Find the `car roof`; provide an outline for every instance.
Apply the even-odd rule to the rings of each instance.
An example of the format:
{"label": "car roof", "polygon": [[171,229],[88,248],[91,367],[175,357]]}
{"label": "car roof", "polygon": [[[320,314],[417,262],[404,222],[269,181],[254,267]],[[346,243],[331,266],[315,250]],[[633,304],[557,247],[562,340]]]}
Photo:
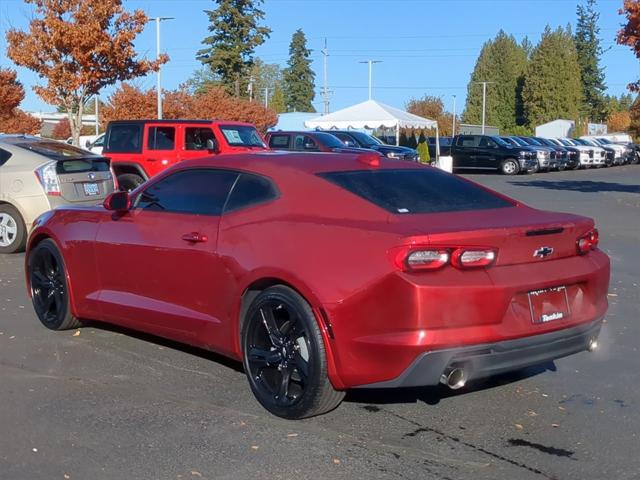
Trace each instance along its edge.
{"label": "car roof", "polygon": [[43,142],[45,143],[58,142],[57,140],[53,139],[21,134],[0,134],[0,142],[14,145],[18,143],[24,143],[25,141],[34,142]]}
{"label": "car roof", "polygon": [[109,122],[109,124],[146,124],[150,123],[157,124],[203,124],[201,125],[219,124],[230,125],[247,126],[256,127],[251,123],[228,120],[220,120],[214,119],[210,120],[200,119],[181,119],[177,120],[163,119],[162,120],[156,119],[137,119],[135,120],[114,120]]}
{"label": "car roof", "polygon": [[323,172],[364,170],[434,168],[411,162],[407,162],[381,157],[377,152],[357,153],[329,153],[317,152],[311,153],[299,152],[264,151],[244,154],[224,154],[181,162],[175,168],[184,168],[213,167],[246,171],[267,176],[279,177],[283,171],[314,175]]}
{"label": "car roof", "polygon": [[310,135],[321,134],[331,134],[331,131],[316,131],[318,130],[306,131],[287,130],[285,131],[280,130],[276,131],[273,131],[267,132],[267,135],[282,134]]}

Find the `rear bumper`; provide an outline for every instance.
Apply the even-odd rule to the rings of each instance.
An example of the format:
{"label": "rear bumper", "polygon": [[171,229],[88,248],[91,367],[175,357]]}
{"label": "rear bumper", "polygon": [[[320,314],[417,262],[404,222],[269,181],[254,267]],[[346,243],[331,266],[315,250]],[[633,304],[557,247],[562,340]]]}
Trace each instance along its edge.
{"label": "rear bumper", "polygon": [[464,368],[467,380],[484,378],[550,361],[587,350],[591,341],[597,339],[602,325],[602,318],[594,322],[545,334],[505,341],[427,352],[421,355],[399,376],[390,380],[361,386],[357,388],[398,388],[437,385],[443,373],[449,368]]}
{"label": "rear bumper", "polygon": [[[389,276],[339,303],[323,304],[334,335],[330,345],[336,368],[332,382],[345,388],[391,382],[400,377],[420,358],[433,352],[462,351],[476,351],[480,345],[500,345],[519,339],[534,339],[553,332],[562,332],[601,320],[606,314],[609,277],[609,259],[602,251],[595,251],[587,255],[546,261],[544,265],[517,265],[496,266],[488,270],[481,269],[464,271],[450,269],[434,272],[427,276],[406,274]],[[565,319],[543,323],[532,323],[528,291],[566,285],[571,315]]]}

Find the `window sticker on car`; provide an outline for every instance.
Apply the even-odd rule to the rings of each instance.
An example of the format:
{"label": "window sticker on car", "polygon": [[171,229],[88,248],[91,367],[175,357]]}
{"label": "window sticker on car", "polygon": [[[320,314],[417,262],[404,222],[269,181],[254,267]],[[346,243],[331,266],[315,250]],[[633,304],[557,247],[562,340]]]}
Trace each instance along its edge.
{"label": "window sticker on car", "polygon": [[223,132],[229,144],[242,144],[243,142],[239,132],[236,130],[224,129]]}

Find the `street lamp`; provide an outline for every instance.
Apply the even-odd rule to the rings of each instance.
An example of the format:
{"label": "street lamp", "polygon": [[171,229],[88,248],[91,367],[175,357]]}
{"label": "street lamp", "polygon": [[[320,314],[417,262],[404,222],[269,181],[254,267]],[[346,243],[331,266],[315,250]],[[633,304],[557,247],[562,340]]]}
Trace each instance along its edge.
{"label": "street lamp", "polygon": [[453,109],[452,128],[452,137],[456,136],[455,135],[456,129],[456,100],[457,96],[455,95],[453,95]]}
{"label": "street lamp", "polygon": [[[162,66],[158,65],[157,78],[157,119],[163,119],[162,102],[161,75],[161,67]],[[160,46],[160,25],[161,21],[175,19],[175,17],[155,17],[156,27],[156,36],[157,58],[159,60],[161,55]]]}
{"label": "street lamp", "polygon": [[372,65],[375,63],[382,63],[382,61],[374,60],[367,60],[365,61],[361,61],[358,63],[368,64],[369,66],[369,86],[368,84],[369,100],[373,99],[372,98]]}

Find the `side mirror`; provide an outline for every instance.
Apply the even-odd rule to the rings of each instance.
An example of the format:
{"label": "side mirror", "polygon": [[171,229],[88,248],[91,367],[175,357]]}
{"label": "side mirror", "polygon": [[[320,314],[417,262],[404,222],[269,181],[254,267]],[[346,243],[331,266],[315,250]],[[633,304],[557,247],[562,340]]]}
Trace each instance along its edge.
{"label": "side mirror", "polygon": [[129,211],[131,207],[131,203],[130,198],[128,192],[117,191],[108,195],[104,201],[103,205],[106,210],[118,212],[124,212]]}
{"label": "side mirror", "polygon": [[85,145],[86,148],[90,148],[91,146],[91,142],[90,140],[86,140]]}
{"label": "side mirror", "polygon": [[206,142],[206,146],[208,151],[213,153],[217,153],[219,151],[219,147],[217,142],[215,139],[209,138]]}

